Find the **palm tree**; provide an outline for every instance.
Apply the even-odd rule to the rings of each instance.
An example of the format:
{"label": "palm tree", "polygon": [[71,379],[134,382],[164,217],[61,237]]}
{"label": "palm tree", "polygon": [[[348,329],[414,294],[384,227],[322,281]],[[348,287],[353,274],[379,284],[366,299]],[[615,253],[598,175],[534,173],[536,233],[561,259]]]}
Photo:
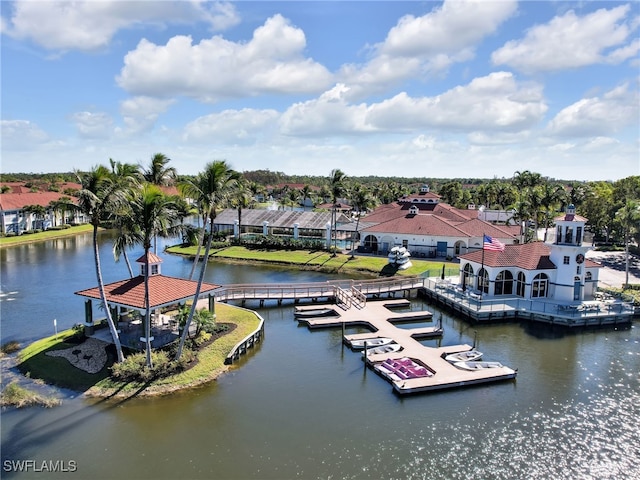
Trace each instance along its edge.
{"label": "palm tree", "polygon": [[[371,194],[368,189],[360,184],[356,184],[351,191],[351,199],[353,206],[357,211],[357,218],[355,230],[355,239],[359,240],[359,224],[362,214],[375,207],[375,199]],[[352,249],[352,258],[353,258],[356,247],[355,240]]]}
{"label": "palm tree", "polygon": [[546,183],[541,186],[540,194],[541,192],[541,197],[540,201],[541,205],[544,209],[544,224],[545,226],[544,241],[547,240],[549,226],[554,213],[566,197],[566,192],[563,186],[559,184]]}
{"label": "palm tree", "polygon": [[296,205],[299,205],[300,194],[299,190],[295,189],[289,189],[287,193],[287,199],[290,205],[292,210],[293,210]]}
{"label": "palm tree", "polygon": [[338,200],[344,191],[344,186],[346,178],[346,174],[339,169],[335,169],[331,171],[329,179],[329,187],[331,195],[332,203],[331,230],[332,229],[331,235],[334,242],[334,256],[337,248],[337,204]]}
{"label": "palm tree", "polygon": [[255,203],[250,190],[246,181],[239,180],[230,194],[230,204],[235,207],[238,213],[238,233],[237,238],[240,239],[242,231],[242,210],[251,207]]}
{"label": "palm tree", "polygon": [[166,166],[172,160],[162,153],[156,153],[151,159],[149,167],[143,170],[144,179],[148,182],[160,186],[168,186],[173,184],[178,176],[175,168]]}
{"label": "palm tree", "polygon": [[303,211],[306,211],[306,200],[307,198],[311,199],[311,187],[307,184],[306,183],[300,191],[302,198],[303,207]]}
{"label": "palm tree", "polygon": [[209,229],[207,244],[195,294],[190,313],[183,331],[176,356],[176,360],[180,359],[188,331],[195,312],[205,273],[214,232],[214,223],[219,205],[227,199],[230,193],[240,179],[240,174],[232,169],[225,161],[218,160],[207,164],[204,171],[198,175],[194,182],[186,182],[182,187],[183,191],[191,198],[196,198],[202,211],[208,213]]}
{"label": "palm tree", "polygon": [[165,194],[157,185],[146,183],[138,189],[133,189],[129,199],[130,215],[133,221],[129,225],[136,225],[135,235],[141,242],[144,249],[144,296],[145,316],[144,320],[146,353],[146,367],[152,367],[151,352],[151,331],[150,320],[151,308],[149,298],[149,254],[153,241],[158,235],[165,236],[170,233],[176,219],[176,210],[171,198]]}
{"label": "palm tree", "polygon": [[[22,209],[24,214],[28,214],[30,219],[30,228],[28,228],[32,230],[38,228],[38,221],[42,222],[41,218],[45,215],[46,211],[45,207],[41,205],[27,205]],[[35,217],[35,220],[32,218]]]}
{"label": "palm tree", "polygon": [[[122,255],[125,261],[130,277],[133,278],[134,274],[132,267],[127,254],[127,250],[137,244],[141,243],[137,230],[136,220],[126,213],[129,205],[125,203],[119,206],[122,211],[116,212],[114,220],[114,225],[118,232],[113,244],[113,253],[114,259],[117,263]],[[128,192],[132,188],[139,188],[142,176],[138,166],[114,161],[110,158],[111,172],[114,182],[116,182],[124,192]]]}
{"label": "palm tree", "polygon": [[616,214],[616,222],[621,226],[623,234],[625,246],[625,285],[629,286],[629,245],[630,241],[640,230],[640,202],[632,200],[627,200],[624,205]]}
{"label": "palm tree", "polygon": [[77,176],[82,188],[78,193],[78,205],[80,209],[89,219],[93,227],[93,241],[94,259],[96,274],[101,301],[105,307],[107,322],[112,335],[117,354],[117,361],[121,362],[124,358],[118,333],[107,302],[101,269],[98,245],[98,229],[103,220],[107,219],[116,206],[120,204],[124,199],[123,193],[113,180],[108,169],[103,166],[95,166],[88,173]]}

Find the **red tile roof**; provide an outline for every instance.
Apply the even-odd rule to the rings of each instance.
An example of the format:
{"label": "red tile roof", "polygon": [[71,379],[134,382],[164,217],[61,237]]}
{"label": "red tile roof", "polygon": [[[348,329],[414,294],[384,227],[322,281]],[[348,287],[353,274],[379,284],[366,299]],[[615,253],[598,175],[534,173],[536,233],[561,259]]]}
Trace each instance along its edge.
{"label": "red tile roof", "polygon": [[[163,262],[162,258],[156,255],[152,252],[148,252],[148,263],[151,264],[156,264],[161,263]],[[143,255],[139,257],[136,261],[138,263],[144,263],[145,261],[145,256],[143,253]]]}
{"label": "red tile roof", "polygon": [[533,243],[514,245],[506,245],[504,251],[484,251],[480,250],[462,255],[458,258],[465,260],[481,263],[489,267],[516,267],[527,270],[555,269],[556,265],[549,259],[550,248],[544,242],[533,242]]}
{"label": "red tile roof", "polygon": [[70,198],[72,203],[77,203],[77,198],[57,192],[29,192],[27,193],[8,193],[0,194],[0,211],[20,210],[29,205],[39,205],[47,207],[51,201],[56,201],[63,197]]}
{"label": "red tile roof", "polygon": [[[161,306],[192,298],[195,293],[198,282],[184,279],[160,275],[151,275],[149,279],[149,302],[152,309]],[[145,309],[144,300],[144,277],[140,275],[136,277],[119,281],[105,285],[107,302],[118,304],[141,310]],[[81,296],[100,300],[100,295],[98,286],[74,293]],[[200,294],[208,293],[220,287],[218,285],[203,283]]]}

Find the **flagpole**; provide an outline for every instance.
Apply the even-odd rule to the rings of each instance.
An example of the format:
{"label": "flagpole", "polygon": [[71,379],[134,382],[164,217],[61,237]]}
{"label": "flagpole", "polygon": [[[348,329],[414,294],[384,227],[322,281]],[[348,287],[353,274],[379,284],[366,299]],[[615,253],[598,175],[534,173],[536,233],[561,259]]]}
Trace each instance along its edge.
{"label": "flagpole", "polygon": [[[481,269],[479,273],[483,273],[484,267],[484,256],[485,252],[484,245],[485,235],[483,232],[482,245],[482,252]],[[484,290],[484,274],[483,274],[481,286],[480,291],[480,297],[482,298]]]}

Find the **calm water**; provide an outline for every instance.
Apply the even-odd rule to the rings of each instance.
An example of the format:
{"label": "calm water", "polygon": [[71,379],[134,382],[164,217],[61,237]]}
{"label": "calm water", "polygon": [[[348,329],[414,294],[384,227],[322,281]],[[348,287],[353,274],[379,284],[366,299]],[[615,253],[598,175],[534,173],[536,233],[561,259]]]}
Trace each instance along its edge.
{"label": "calm water", "polygon": [[[259,309],[266,322],[265,340],[228,373],[209,386],[163,398],[130,400],[121,403],[83,399],[62,391],[63,405],[52,409],[7,410],[1,413],[3,478],[115,478],[292,479],[297,478],[350,479],[455,479],[640,478],[640,336],[637,326],[623,331],[587,331],[569,335],[524,325],[473,326],[444,314],[445,337],[422,342],[429,346],[472,343],[475,334],[486,359],[500,361],[519,370],[517,381],[408,397],[396,396],[388,383],[364,367],[359,355],[342,346],[340,329],[311,331],[293,321],[292,305]],[[90,236],[1,250],[1,343],[14,339],[25,343],[53,332],[54,317],[60,330],[83,320],[83,301],[72,293],[95,284]],[[232,283],[325,280],[327,276],[306,272],[212,263],[206,280],[216,283]],[[41,469],[43,461],[76,462],[76,473],[7,472],[8,461],[34,460]],[[125,264],[113,264],[107,235],[101,249],[106,282],[127,276]],[[165,255],[164,274],[188,277],[191,262]],[[436,321],[441,312],[416,300],[412,309],[430,308]],[[12,375],[4,371],[3,384]]]}

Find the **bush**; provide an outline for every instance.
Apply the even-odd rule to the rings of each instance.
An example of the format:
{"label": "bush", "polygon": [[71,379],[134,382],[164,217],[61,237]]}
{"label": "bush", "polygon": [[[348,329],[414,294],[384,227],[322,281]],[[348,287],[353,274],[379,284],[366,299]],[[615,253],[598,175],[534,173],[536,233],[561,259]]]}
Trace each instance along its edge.
{"label": "bush", "polygon": [[10,341],[0,346],[0,351],[5,354],[9,354],[17,352],[21,347],[20,348],[20,343],[16,341]]}
{"label": "bush", "polygon": [[184,369],[184,365],[188,356],[184,354],[180,362],[176,362],[172,361],[167,351],[153,351],[151,354],[152,368],[146,367],[146,353],[142,352],[137,353],[127,356],[123,362],[115,363],[111,368],[111,374],[113,378],[120,381],[146,383],[155,379],[166,377]]}

